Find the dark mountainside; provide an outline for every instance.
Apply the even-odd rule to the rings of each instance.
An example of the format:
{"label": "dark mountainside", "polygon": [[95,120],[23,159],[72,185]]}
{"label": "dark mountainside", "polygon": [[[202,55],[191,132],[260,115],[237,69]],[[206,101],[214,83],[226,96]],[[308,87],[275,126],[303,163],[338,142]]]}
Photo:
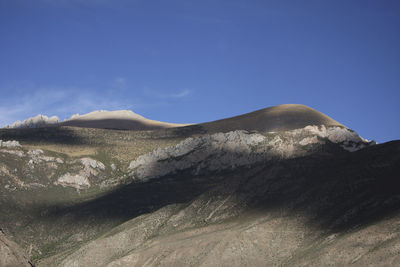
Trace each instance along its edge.
{"label": "dark mountainside", "polygon": [[377,144],[364,140],[355,133],[322,113],[301,105],[283,105],[219,121],[190,126],[149,131],[129,131],[68,127],[24,129],[0,129],[0,228],[0,266],[31,266],[30,261],[37,266],[262,266],[278,265],[287,266],[400,265],[400,141]]}

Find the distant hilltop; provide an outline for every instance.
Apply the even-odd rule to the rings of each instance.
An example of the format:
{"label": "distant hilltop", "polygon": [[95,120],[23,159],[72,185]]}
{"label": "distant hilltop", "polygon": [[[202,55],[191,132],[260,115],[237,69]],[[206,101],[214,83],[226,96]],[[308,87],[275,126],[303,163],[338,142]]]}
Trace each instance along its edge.
{"label": "distant hilltop", "polygon": [[334,126],[348,128],[326,115],[310,107],[299,104],[285,104],[259,110],[234,117],[194,125],[192,124],[182,124],[162,122],[148,119],[129,110],[108,111],[104,110],[95,111],[82,115],[77,114],[66,120],[61,122],[58,117],[54,116],[50,118],[44,115],[38,115],[22,122],[18,121],[5,128],[31,128],[50,127],[67,126],[89,128],[116,129],[127,130],[150,130],[189,126],[196,127],[209,133],[226,132],[237,130],[242,130],[263,132],[284,131],[302,128],[311,125],[323,125],[327,127]]}
{"label": "distant hilltop", "polygon": [[71,118],[62,121],[56,116],[49,117],[45,115],[39,115],[22,121],[17,121],[11,125],[8,125],[4,128],[33,128],[52,127],[67,126],[91,128],[117,129],[130,130],[149,130],[167,128],[187,126],[189,124],[181,124],[162,122],[148,119],[129,110],[120,110],[114,111],[98,110],[83,115],[77,114],[71,116]]}
{"label": "distant hilltop", "polygon": [[205,130],[210,133],[225,132],[242,129],[242,130],[264,132],[285,131],[297,129],[312,125],[318,126],[323,125],[327,127],[334,126],[347,128],[347,127],[326,115],[308,106],[300,104],[284,104],[258,110],[256,111],[233,117],[200,124],[203,128]]}

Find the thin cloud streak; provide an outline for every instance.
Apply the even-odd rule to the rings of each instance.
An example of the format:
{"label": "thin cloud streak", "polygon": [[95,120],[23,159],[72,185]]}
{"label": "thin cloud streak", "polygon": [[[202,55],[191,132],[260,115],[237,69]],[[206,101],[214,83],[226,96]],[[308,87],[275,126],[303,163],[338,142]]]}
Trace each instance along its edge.
{"label": "thin cloud streak", "polygon": [[191,91],[186,89],[186,90],[183,91],[179,93],[175,94],[172,94],[168,96],[171,98],[182,98],[188,96],[191,92]]}
{"label": "thin cloud streak", "polygon": [[157,91],[150,89],[148,89],[148,88],[144,90],[144,93],[149,96],[158,98],[163,99],[179,99],[184,98],[192,94],[192,90],[186,89],[183,90],[179,92],[164,94],[166,93],[161,93]]}

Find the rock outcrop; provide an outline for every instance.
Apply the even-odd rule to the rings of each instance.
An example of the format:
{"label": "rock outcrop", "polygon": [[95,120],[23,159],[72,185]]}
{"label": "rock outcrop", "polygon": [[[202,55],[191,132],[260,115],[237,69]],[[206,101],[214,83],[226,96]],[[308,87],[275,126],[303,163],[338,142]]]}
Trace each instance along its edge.
{"label": "rock outcrop", "polygon": [[35,128],[48,127],[57,126],[60,122],[59,118],[57,116],[47,117],[49,116],[38,114],[40,115],[34,116],[36,117],[29,118],[21,122],[19,120],[15,122],[11,125],[8,125],[4,128]]}
{"label": "rock outcrop", "polygon": [[78,190],[84,189],[88,189],[91,185],[89,177],[95,177],[99,175],[99,171],[105,171],[105,166],[102,162],[95,160],[91,158],[86,157],[79,160],[75,160],[70,163],[79,163],[84,166],[82,166],[77,174],[73,174],[69,173],[69,172],[59,177],[54,183],[56,185],[60,185],[64,187],[72,187]]}
{"label": "rock outcrop", "polygon": [[290,158],[309,153],[308,145],[320,145],[330,142],[338,144],[344,149],[348,151],[355,151],[371,144],[371,143],[359,136],[354,132],[344,127],[327,127],[323,126],[308,126],[304,128],[284,132],[276,133],[271,132],[264,135],[240,130],[224,133],[219,133],[192,138],[188,138],[175,146],[166,148],[160,148],[139,157],[134,161],[131,162],[129,168],[133,177],[138,180],[145,181],[149,179],[188,169],[195,175],[209,171],[213,171],[231,169],[241,166],[250,165],[263,161],[279,158]]}
{"label": "rock outcrop", "polygon": [[90,187],[90,182],[88,178],[88,177],[82,175],[76,174],[78,175],[72,175],[69,173],[67,173],[58,178],[58,180],[53,184],[60,185],[66,187],[72,187],[78,189],[86,189]]}
{"label": "rock outcrop", "polygon": [[0,147],[11,148],[20,148],[21,146],[19,142],[14,140],[10,141],[6,141],[0,140]]}

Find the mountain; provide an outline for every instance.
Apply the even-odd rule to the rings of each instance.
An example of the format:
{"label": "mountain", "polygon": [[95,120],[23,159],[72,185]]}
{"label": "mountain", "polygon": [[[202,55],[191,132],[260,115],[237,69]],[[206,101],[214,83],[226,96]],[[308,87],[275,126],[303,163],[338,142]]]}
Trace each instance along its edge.
{"label": "mountain", "polygon": [[296,104],[285,104],[282,105],[271,107],[234,117],[201,124],[201,126],[209,132],[226,132],[238,129],[244,129],[250,131],[256,130],[257,131],[262,132],[283,131],[296,129],[305,127],[309,125],[314,125],[337,126],[344,127],[343,125],[324,114],[314,109],[304,105]]}
{"label": "mountain", "polygon": [[107,111],[102,110],[100,111],[96,111],[83,115],[76,115],[65,121],[60,124],[60,126],[69,126],[80,127],[93,128],[112,129],[135,130],[152,130],[157,129],[177,127],[185,126],[188,124],[179,124],[162,122],[148,119],[129,110]]}
{"label": "mountain", "polygon": [[50,118],[44,115],[39,115],[22,121],[18,121],[10,125],[6,126],[6,128],[32,128],[55,127],[68,126],[90,128],[112,129],[129,130],[150,130],[186,126],[189,124],[179,124],[162,122],[148,119],[129,110],[122,110],[112,111],[98,110],[100,111],[95,111],[82,115],[77,114],[68,119],[61,122],[56,116],[50,117]]}
{"label": "mountain", "polygon": [[[66,126],[45,128],[17,129],[0,129],[0,176],[0,226],[6,238],[17,244],[22,255],[38,266],[261,266],[279,265],[288,266],[399,265],[400,235],[398,222],[400,218],[400,141],[379,144],[365,140],[355,132],[313,109],[299,105],[284,105],[258,111],[233,118],[202,124],[145,131],[127,131]],[[0,247],[0,258],[6,253]]]}

